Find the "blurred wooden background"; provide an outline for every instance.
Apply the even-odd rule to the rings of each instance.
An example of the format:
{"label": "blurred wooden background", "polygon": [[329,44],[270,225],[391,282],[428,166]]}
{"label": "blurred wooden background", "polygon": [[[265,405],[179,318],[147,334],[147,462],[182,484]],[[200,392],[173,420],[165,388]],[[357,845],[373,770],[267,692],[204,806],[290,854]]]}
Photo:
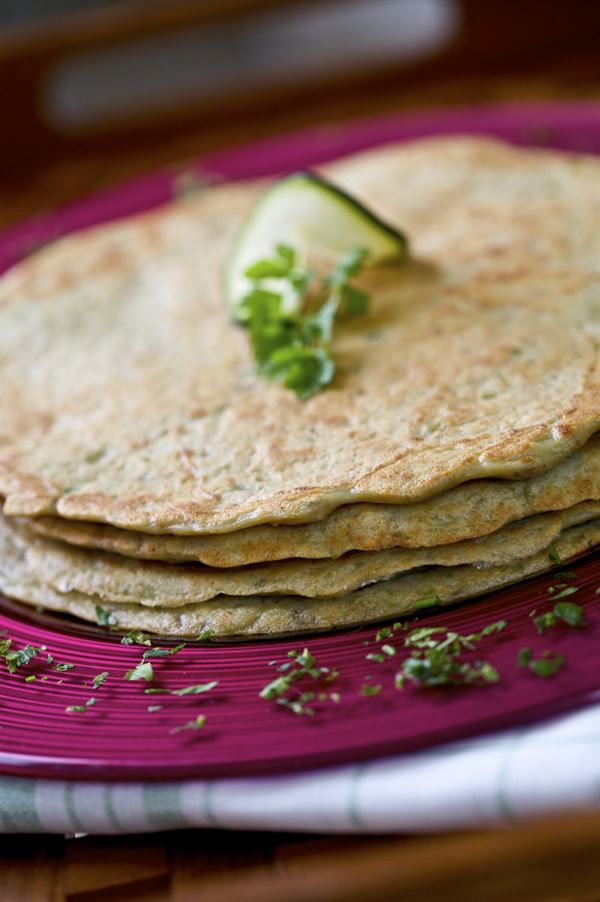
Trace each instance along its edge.
{"label": "blurred wooden background", "polygon": [[[164,164],[185,160],[206,150],[313,123],[334,123],[353,117],[407,109],[521,99],[593,98],[600,95],[600,1],[591,0],[259,0],[105,0],[92,10],[88,0],[85,11],[7,26],[0,31],[0,101],[3,118],[0,148],[0,227],[30,214]],[[83,89],[78,90],[77,72],[102,96],[102,77],[117,79],[118,66],[125,66],[121,89],[134,95],[129,107],[112,112],[100,96],[101,115],[94,118]],[[189,66],[196,45],[198,54],[191,81],[198,82],[197,97],[191,87],[164,97],[164,80],[169,73],[158,72],[163,44],[165,68],[175,53]],[[429,26],[443,32],[437,47],[412,56],[406,53],[407,29],[424,30],[429,9]],[[311,65],[314,38],[319,36],[318,16],[327,17],[329,30],[325,37],[337,65]],[[366,26],[357,36],[346,22],[357,21],[357,5],[372,13],[373,34]],[[261,54],[280,58],[274,78],[254,78],[253,66],[262,65],[268,77],[269,67]],[[208,66],[206,49],[218,52],[219,40],[230,55],[229,60],[213,60],[217,75]],[[134,102],[148,79],[150,96]],[[297,59],[303,51],[308,61],[304,72]],[[202,84],[203,66],[214,86]],[[227,64],[238,73],[236,79],[227,78]],[[397,54],[389,31],[396,28]],[[286,68],[286,54],[296,62]],[[381,53],[375,52],[378,38],[382,43]],[[46,0],[49,11],[57,4]]]}
{"label": "blurred wooden background", "polygon": [[443,836],[403,837],[330,837],[209,831],[190,831],[131,837],[92,837],[65,840],[61,837],[4,837],[0,846],[0,896],[4,902],[232,902],[598,902],[600,898],[600,814],[565,815],[504,830]]}

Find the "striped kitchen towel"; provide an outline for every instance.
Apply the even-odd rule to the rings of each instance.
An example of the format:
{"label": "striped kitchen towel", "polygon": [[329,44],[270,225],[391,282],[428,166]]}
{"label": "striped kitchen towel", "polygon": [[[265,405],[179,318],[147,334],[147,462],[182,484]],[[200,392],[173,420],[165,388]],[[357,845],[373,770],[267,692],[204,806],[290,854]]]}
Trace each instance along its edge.
{"label": "striped kitchen towel", "polygon": [[599,806],[600,802],[600,703],[538,725],[490,735],[413,754],[293,775],[248,779],[237,778],[154,783],[82,782],[0,776],[0,833],[62,833],[119,834],[199,827],[329,833],[382,833],[443,831],[505,824],[526,816],[563,809]]}

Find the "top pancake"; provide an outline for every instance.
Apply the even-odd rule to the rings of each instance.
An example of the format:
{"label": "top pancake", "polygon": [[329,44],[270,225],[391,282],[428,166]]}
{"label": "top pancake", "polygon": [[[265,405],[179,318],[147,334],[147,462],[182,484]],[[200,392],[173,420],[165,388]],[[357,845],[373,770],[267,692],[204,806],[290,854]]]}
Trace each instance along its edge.
{"label": "top pancake", "polygon": [[256,377],[245,334],[229,322],[220,284],[222,267],[237,229],[261,187],[256,185],[217,188],[149,215],[71,236],[21,263],[2,282],[2,340],[4,360],[0,489],[8,515],[56,514],[143,531],[187,534],[228,532],[258,523],[307,522],[321,519],[338,506],[358,502],[408,503],[424,499],[462,482],[485,477],[527,478],[555,466],[600,427],[599,295],[593,272],[598,263],[597,224],[600,183],[595,159],[516,149],[481,139],[443,139],[372,152],[327,167],[326,174],[410,235],[415,259],[407,265],[372,268],[362,281],[374,298],[371,315],[339,324],[333,350],[339,368],[332,387],[307,401]]}

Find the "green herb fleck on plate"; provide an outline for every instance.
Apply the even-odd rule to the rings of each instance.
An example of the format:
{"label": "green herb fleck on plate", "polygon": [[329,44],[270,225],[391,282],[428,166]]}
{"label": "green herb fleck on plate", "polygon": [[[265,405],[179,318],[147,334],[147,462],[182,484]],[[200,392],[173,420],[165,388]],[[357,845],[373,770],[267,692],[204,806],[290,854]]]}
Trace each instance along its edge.
{"label": "green herb fleck on plate", "polygon": [[539,658],[535,659],[530,648],[524,648],[519,651],[517,658],[517,663],[518,667],[526,667],[537,676],[543,678],[548,678],[554,676],[561,669],[565,662],[565,656],[548,651],[543,652]]}
{"label": "green herb fleck on plate", "polygon": [[151,663],[147,661],[141,661],[141,662],[125,674],[125,679],[131,681],[136,681],[143,680],[150,683],[154,678],[154,671]]}
{"label": "green herb fleck on plate", "polygon": [[206,715],[198,715],[196,718],[185,723],[170,730],[170,734],[176,734],[188,730],[200,730],[204,728],[206,721]]}
{"label": "green herb fleck on plate", "polygon": [[95,690],[101,687],[109,676],[109,671],[104,672],[100,673],[93,678],[92,685]]}

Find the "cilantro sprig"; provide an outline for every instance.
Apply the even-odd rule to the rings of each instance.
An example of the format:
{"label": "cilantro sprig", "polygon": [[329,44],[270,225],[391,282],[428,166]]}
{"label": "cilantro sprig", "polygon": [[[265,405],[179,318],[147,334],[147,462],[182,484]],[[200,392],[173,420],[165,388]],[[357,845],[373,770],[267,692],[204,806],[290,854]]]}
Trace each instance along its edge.
{"label": "cilantro sprig", "polygon": [[333,380],[335,367],[330,348],[335,320],[338,314],[359,315],[368,312],[369,295],[351,282],[361,271],[368,255],[364,248],[356,248],[345,254],[327,277],[321,278],[301,263],[296,250],[287,244],[277,244],[271,257],[259,260],[246,269],[245,275],[252,285],[239,306],[238,317],[248,330],[259,374],[271,381],[279,381],[304,401]]}

